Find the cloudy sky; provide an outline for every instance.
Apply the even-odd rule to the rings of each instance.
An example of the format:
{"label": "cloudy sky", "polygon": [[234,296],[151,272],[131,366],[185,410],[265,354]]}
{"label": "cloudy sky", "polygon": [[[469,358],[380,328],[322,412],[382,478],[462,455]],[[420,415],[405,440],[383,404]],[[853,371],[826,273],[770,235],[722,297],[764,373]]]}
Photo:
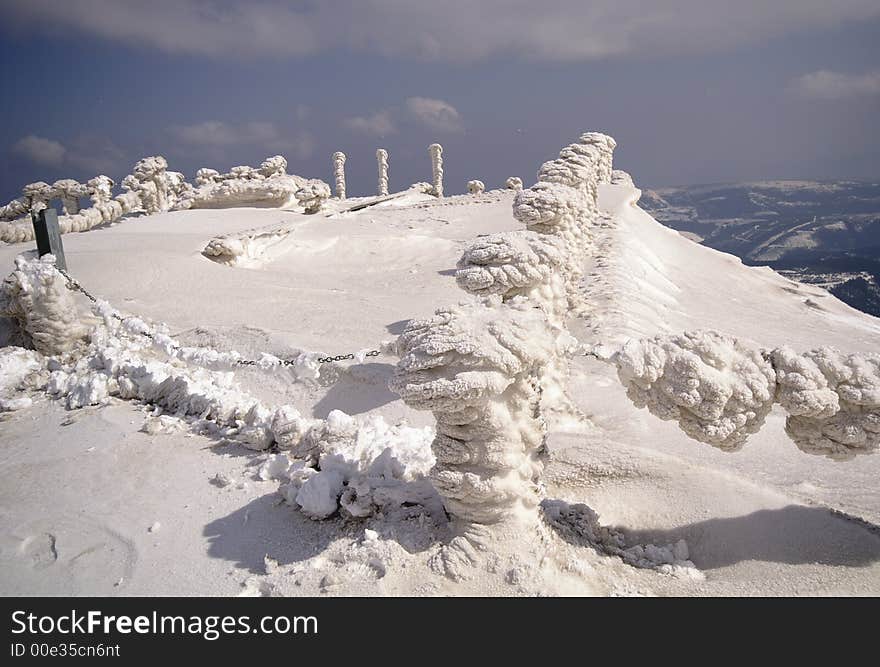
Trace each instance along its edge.
{"label": "cloudy sky", "polygon": [[348,154],[348,192],[363,195],[375,189],[375,148],[386,147],[390,153],[392,188],[429,178],[428,144],[443,143],[448,192],[462,192],[468,179],[481,178],[492,188],[512,174],[530,182],[539,164],[587,129],[605,131],[619,140],[615,161],[645,187],[772,178],[880,178],[880,4],[875,0],[525,0],[300,0],[0,0],[0,87],[4,92],[0,142],[0,199],[9,200],[26,182],[106,173],[119,181],[143,155],[164,154],[173,168],[191,175],[202,165],[223,170],[279,153],[288,157],[291,172],[332,181],[330,155],[338,149]]}

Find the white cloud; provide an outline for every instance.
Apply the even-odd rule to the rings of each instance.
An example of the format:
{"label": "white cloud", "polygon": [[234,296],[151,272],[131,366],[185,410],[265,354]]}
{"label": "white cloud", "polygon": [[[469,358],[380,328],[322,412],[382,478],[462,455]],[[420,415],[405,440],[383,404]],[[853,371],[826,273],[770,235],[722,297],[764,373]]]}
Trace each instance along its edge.
{"label": "white cloud", "polygon": [[439,99],[420,97],[411,97],[406,100],[407,110],[415,119],[430,129],[448,132],[459,132],[463,129],[461,116],[457,109],[449,103]]}
{"label": "white cloud", "polygon": [[386,136],[395,133],[397,130],[390,113],[387,109],[368,116],[361,116],[345,119],[343,122],[345,126],[354,131],[369,135],[378,136]]}
{"label": "white cloud", "polygon": [[285,0],[251,0],[246,3],[229,0],[65,0],[63,12],[58,10],[58,0],[5,0],[0,6],[1,23],[15,31],[47,25],[171,53],[195,54],[220,58],[266,56],[303,56],[337,49],[429,60],[467,62],[498,56],[554,61],[583,60],[630,54],[652,56],[667,52],[709,52],[810,30],[828,28],[880,16],[880,4],[875,0],[737,0],[654,0],[548,0],[539,3],[532,0],[447,0],[441,4],[400,0],[338,0],[334,2],[289,2]]}
{"label": "white cloud", "polygon": [[254,144],[264,144],[279,140],[280,132],[274,124],[266,122],[251,122],[240,125],[233,125],[220,121],[211,120],[194,124],[172,127],[171,131],[175,138],[184,143],[195,146],[220,147],[249,143]]}
{"label": "white cloud", "polygon": [[12,152],[35,164],[57,167],[64,163],[67,150],[60,142],[34,135],[28,135],[18,140],[12,147]]}
{"label": "white cloud", "polygon": [[791,84],[790,89],[799,94],[809,98],[831,100],[873,95],[880,94],[880,71],[861,74],[852,74],[823,70],[819,70],[796,78]]}

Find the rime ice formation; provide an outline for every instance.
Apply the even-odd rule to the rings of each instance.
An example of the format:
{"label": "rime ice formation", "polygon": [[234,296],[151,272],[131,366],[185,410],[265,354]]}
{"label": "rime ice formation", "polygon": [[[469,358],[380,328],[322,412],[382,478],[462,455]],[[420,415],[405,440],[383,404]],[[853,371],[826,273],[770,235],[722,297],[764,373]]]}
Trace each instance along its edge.
{"label": "rime ice formation", "polygon": [[80,209],[78,200],[88,194],[88,187],[72,179],[62,179],[55,182],[52,187],[62,204],[62,213],[65,215],[72,215],[78,213]]}
{"label": "rime ice formation", "polygon": [[697,331],[671,336],[658,336],[652,339],[630,340],[610,358],[617,365],[619,378],[627,390],[627,395],[638,408],[647,407],[652,414],[664,420],[674,420],[689,437],[726,451],[738,451],[749,436],[759,430],[772,406],[776,387],[776,375],[770,362],[763,357],[760,349],[730,336],[711,331]]}
{"label": "rime ice formation", "polygon": [[257,171],[264,178],[270,178],[285,175],[288,164],[287,160],[281,155],[275,155],[263,161]]}
{"label": "rime ice formation", "polygon": [[220,179],[220,175],[218,171],[210,168],[199,168],[196,173],[195,182],[197,186],[202,186],[212,184],[218,182]]}
{"label": "rime ice formation", "polygon": [[318,179],[308,179],[295,194],[296,198],[304,208],[306,214],[313,214],[319,211],[326,200],[330,198],[331,194],[329,185]]}
{"label": "rime ice formation", "polygon": [[432,168],[432,176],[433,194],[438,197],[443,197],[443,163],[442,154],[443,150],[440,144],[435,143],[430,145],[428,149],[431,158]]}
{"label": "rime ice formation", "polygon": [[482,181],[478,180],[470,180],[467,184],[467,189],[470,194],[479,194],[485,191],[485,185]]}
{"label": "rime ice formation", "polygon": [[11,201],[0,208],[0,221],[12,220],[20,217],[24,215],[28,212],[28,202],[23,198],[19,198]]}
{"label": "rime ice formation", "polygon": [[169,200],[169,185],[166,178],[166,173],[168,165],[167,160],[161,156],[150,156],[142,159],[135,164],[132,175],[138,180],[138,191],[144,210],[149,214],[167,211],[171,208]]}
{"label": "rime ice formation", "polygon": [[336,151],[332,157],[334,170],[335,190],[337,199],[344,200],[346,197],[346,190],[344,166],[346,161],[346,155],[342,152]]}
{"label": "rime ice formation", "polygon": [[630,174],[622,170],[613,170],[611,173],[610,183],[614,185],[622,185],[635,188],[634,182]]}
{"label": "rime ice formation", "polygon": [[258,168],[247,166],[238,166],[222,174],[213,169],[203,168],[198,170],[195,181],[197,187],[180,195],[176,208],[192,208],[197,209],[238,207],[236,206],[279,207],[291,205],[296,201],[295,194],[306,182],[304,178],[286,173],[287,161],[283,156],[277,155],[265,159]]}
{"label": "rime ice formation", "polygon": [[387,196],[389,192],[388,165],[388,154],[387,150],[381,148],[376,150],[376,154],[378,171],[378,196]]}
{"label": "rime ice formation", "polygon": [[799,448],[807,453],[825,456],[834,460],[848,460],[859,454],[870,453],[880,450],[880,354],[858,355],[845,355],[833,348],[825,347],[800,355],[787,348],[773,350],[772,361],[776,371],[778,385],[776,399],[788,413],[786,432]]}
{"label": "rime ice formation", "polygon": [[25,255],[19,255],[15,261],[16,268],[0,286],[0,316],[15,318],[37,351],[45,355],[57,355],[72,351],[82,343],[87,330],[82,323],[72,294],[67,288],[65,278],[54,268],[55,256],[46,254],[41,258],[29,258]]}
{"label": "rime ice formation", "polygon": [[589,132],[581,135],[580,140],[581,145],[590,147],[596,150],[598,154],[598,158],[596,162],[596,170],[599,183],[610,183],[613,169],[613,152],[617,145],[616,141],[608,135],[596,132]]}
{"label": "rime ice formation", "polygon": [[23,390],[35,388],[40,384],[40,379],[34,376],[44,369],[44,358],[36,351],[12,346],[0,347],[0,412],[9,412],[30,407],[32,401],[29,396],[20,394],[19,390]]}
{"label": "rime ice formation", "polygon": [[508,177],[505,182],[505,188],[513,190],[521,190],[523,187],[523,182],[521,178],[517,177]]}
{"label": "rime ice formation", "polygon": [[91,202],[96,207],[106,204],[112,199],[112,189],[115,183],[111,178],[105,175],[99,175],[89,180],[86,185]]}
{"label": "rime ice formation", "polygon": [[36,213],[47,208],[49,202],[55,195],[53,188],[47,183],[40,181],[24,185],[22,191],[23,197],[27,204],[27,210],[32,213]]}
{"label": "rime ice formation", "polygon": [[540,497],[538,478],[543,467],[544,423],[538,410],[543,381],[542,370],[569,341],[550,326],[542,312],[533,308],[526,299],[516,299],[504,304],[496,297],[438,310],[432,319],[411,321],[396,343],[400,360],[390,386],[411,408],[432,410],[437,423],[437,434],[432,446],[437,462],[429,475],[450,514],[468,523],[491,524],[508,518],[533,516]]}
{"label": "rime ice formation", "polygon": [[477,238],[468,245],[458,263],[458,269],[455,276],[458,286],[470,293],[480,296],[498,294],[506,301],[516,296],[525,296],[544,307],[546,312],[558,323],[563,315],[567,304],[564,279],[559,272],[565,261],[560,239],[527,231],[500,233]]}
{"label": "rime ice formation", "polygon": [[432,428],[412,428],[402,424],[389,426],[381,416],[358,418],[334,409],[324,421],[315,422],[302,434],[290,453],[294,458],[282,454],[275,477],[285,482],[280,491],[287,501],[312,519],[323,519],[338,511],[347,516],[365,517],[390,507],[398,507],[405,504],[422,506],[435,514],[441,514],[440,499],[426,478],[435,461],[430,446],[434,433]]}

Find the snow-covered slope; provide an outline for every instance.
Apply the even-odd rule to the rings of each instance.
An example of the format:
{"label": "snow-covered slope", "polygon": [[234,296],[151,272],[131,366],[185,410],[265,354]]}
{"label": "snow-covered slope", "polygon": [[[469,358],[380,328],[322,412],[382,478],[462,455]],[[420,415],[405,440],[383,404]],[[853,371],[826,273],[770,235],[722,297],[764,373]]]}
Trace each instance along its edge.
{"label": "snow-covered slope", "polygon": [[[540,540],[502,547],[468,581],[451,582],[426,566],[437,540],[433,526],[423,517],[311,521],[280,501],[277,481],[259,479],[265,455],[190,432],[185,423],[145,419],[145,409],[124,401],[72,412],[34,392],[34,406],[8,414],[0,424],[0,591],[84,594],[537,594],[880,594],[880,457],[838,464],[802,454],[785,436],[781,412],[737,454],[726,454],[687,439],[677,428],[631,406],[611,367],[582,356],[572,361],[569,394],[583,415],[551,424],[550,461],[543,477],[548,498],[587,504],[626,534],[628,543],[674,544],[683,537],[699,572],[660,573],[631,567],[550,532]],[[407,320],[463,298],[452,274],[464,247],[476,235],[521,228],[511,215],[513,191],[494,191],[439,200],[414,194],[360,211],[326,216],[265,209],[193,210],[124,220],[110,227],[64,238],[70,272],[89,290],[127,312],[168,323],[172,333],[185,343],[284,357],[293,349],[339,354],[372,348],[400,333]],[[584,270],[585,314],[568,322],[570,330],[585,344],[622,342],[626,337],[710,327],[770,346],[784,343],[802,351],[826,343],[848,351],[878,350],[880,324],[815,287],[799,285],[766,269],[747,268],[736,258],[695,244],[654,221],[634,204],[639,191],[622,185],[600,187],[600,207],[613,216],[596,234],[594,255]],[[291,404],[310,417],[325,418],[333,409],[429,426],[431,414],[411,411],[385,387],[396,359],[386,355],[362,362],[342,362],[318,383],[295,382],[293,376],[250,368],[235,371],[242,388],[270,405]],[[201,254],[212,238],[223,236],[253,239],[246,261],[228,265]],[[10,270],[20,246],[0,246],[0,266]]]}

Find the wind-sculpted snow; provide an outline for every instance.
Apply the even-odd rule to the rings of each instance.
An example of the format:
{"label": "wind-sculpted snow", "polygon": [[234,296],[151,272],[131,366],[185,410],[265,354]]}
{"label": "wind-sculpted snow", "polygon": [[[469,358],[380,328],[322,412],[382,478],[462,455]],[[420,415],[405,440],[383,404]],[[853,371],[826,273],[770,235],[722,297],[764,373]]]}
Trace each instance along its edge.
{"label": "wind-sculpted snow", "polygon": [[564,250],[560,240],[551,236],[528,231],[518,231],[495,234],[477,238],[468,245],[457,265],[456,282],[465,291],[480,296],[499,294],[505,301],[516,296],[526,296],[544,307],[548,314],[560,315],[566,308],[565,282],[559,271],[565,262]]}
{"label": "wind-sculpted snow", "polygon": [[545,426],[539,409],[544,367],[570,343],[570,338],[550,326],[545,316],[525,299],[515,299],[505,304],[495,297],[438,310],[432,319],[412,321],[396,343],[400,360],[390,386],[410,407],[433,411],[437,424],[437,435],[432,445],[437,461],[429,476],[443,499],[447,512],[467,522],[491,524],[535,508],[540,496],[538,478],[543,467],[542,455]]}
{"label": "wind-sculpted snow", "polygon": [[482,181],[478,180],[470,180],[467,184],[467,189],[469,194],[482,194],[485,190],[485,185]]}
{"label": "wind-sculpted snow", "polygon": [[629,397],[638,408],[647,407],[652,414],[664,420],[674,420],[688,436],[726,451],[738,451],[752,433],[760,429],[773,404],[776,385],[776,377],[773,367],[756,346],[713,331],[697,331],[671,336],[658,336],[652,339],[630,340],[611,357]]}
{"label": "wind-sculpted snow", "polygon": [[72,293],[66,288],[66,279],[55,269],[55,256],[45,255],[41,258],[30,258],[20,254],[15,261],[16,268],[0,286],[0,315],[14,318],[37,351],[45,355],[56,355],[71,352],[82,344],[87,330],[81,321]]}
{"label": "wind-sculpted snow", "polygon": [[308,214],[313,214],[318,212],[331,195],[329,185],[318,179],[309,179],[295,193],[295,197],[304,208],[304,212]]}
{"label": "wind-sculpted snow", "polygon": [[846,355],[833,348],[825,347],[800,355],[786,347],[773,350],[772,359],[777,375],[777,400],[788,413],[786,432],[802,451],[836,460],[848,460],[860,454],[872,453],[880,449],[880,354]]}

